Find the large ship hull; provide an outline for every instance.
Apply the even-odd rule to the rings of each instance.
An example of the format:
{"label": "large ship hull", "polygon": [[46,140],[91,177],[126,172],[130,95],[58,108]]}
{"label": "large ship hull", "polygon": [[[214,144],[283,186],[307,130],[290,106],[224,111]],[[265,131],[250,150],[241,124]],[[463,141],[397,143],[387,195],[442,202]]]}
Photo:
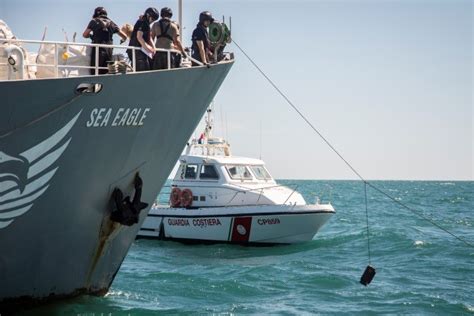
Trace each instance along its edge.
{"label": "large ship hull", "polygon": [[[53,299],[87,293],[106,294],[151,205],[174,165],[187,141],[232,66],[232,62],[225,62],[208,68],[204,67],[91,77],[0,82],[1,103],[0,108],[0,308],[17,302]],[[138,224],[128,226],[112,221],[110,216],[114,206],[110,198],[115,187],[133,198],[135,176],[138,172],[143,181],[142,201],[150,205],[141,211]],[[80,83],[101,83],[101,93],[76,96],[75,91]]]}

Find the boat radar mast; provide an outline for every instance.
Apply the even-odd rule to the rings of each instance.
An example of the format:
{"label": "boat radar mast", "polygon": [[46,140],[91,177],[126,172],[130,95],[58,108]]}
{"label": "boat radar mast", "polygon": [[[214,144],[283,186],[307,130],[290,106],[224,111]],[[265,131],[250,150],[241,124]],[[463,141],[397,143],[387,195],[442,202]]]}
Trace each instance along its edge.
{"label": "boat radar mast", "polygon": [[186,150],[186,155],[196,154],[206,156],[222,156],[227,157],[231,156],[231,152],[229,143],[221,137],[214,137],[212,136],[214,120],[213,117],[213,110],[210,106],[206,111],[204,132],[200,134],[199,138],[193,138],[190,143],[188,143]]}

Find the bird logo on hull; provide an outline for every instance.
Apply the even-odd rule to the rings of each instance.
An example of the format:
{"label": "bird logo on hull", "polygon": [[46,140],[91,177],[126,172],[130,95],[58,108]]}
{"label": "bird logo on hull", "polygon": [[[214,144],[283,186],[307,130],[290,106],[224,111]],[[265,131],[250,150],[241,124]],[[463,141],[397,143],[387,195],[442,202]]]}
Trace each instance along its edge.
{"label": "bird logo on hull", "polygon": [[8,154],[0,150],[0,229],[7,227],[19,216],[23,215],[31,209],[37,199],[48,189],[50,181],[58,170],[58,166],[55,164],[67,148],[71,140],[67,135],[76,122],[81,113],[80,111],[74,118],[54,134],[45,140],[17,155]]}

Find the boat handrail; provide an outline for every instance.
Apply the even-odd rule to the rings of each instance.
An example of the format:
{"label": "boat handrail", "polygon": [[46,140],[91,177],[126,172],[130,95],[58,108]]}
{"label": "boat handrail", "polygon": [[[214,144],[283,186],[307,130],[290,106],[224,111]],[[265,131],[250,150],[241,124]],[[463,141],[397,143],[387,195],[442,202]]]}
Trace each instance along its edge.
{"label": "boat handrail", "polygon": [[[287,204],[286,203],[298,188],[298,185],[294,184],[292,185],[280,185],[268,186],[256,188],[245,190],[236,190],[235,194],[227,204],[226,206],[230,206],[229,205],[235,198],[239,193],[244,193],[244,194],[248,192],[256,191],[260,190],[260,193],[256,202],[255,205],[260,205],[258,203],[264,190],[267,189],[279,187],[283,187],[294,186],[293,190],[286,199],[283,204]],[[230,187],[225,187],[228,188]]]}
{"label": "boat handrail", "polygon": [[289,195],[286,200],[285,200],[283,204],[287,204],[286,203],[295,192],[297,190],[298,186],[298,185],[295,184],[293,190]]}
{"label": "boat handrail", "polygon": [[[186,155],[193,155],[193,150],[197,151],[200,150],[202,155],[208,156],[223,157],[230,157],[231,155],[230,147],[227,142],[223,143],[198,143],[194,138],[191,143],[187,147],[186,151]],[[218,154],[220,150],[220,155]]]}
{"label": "boat handrail", "polygon": [[[61,65],[59,61],[59,48],[64,47],[66,50],[68,46],[76,46],[98,48],[111,48],[125,50],[131,50],[132,54],[132,63],[131,67],[132,72],[136,72],[135,63],[137,50],[141,50],[141,47],[127,46],[123,45],[103,44],[72,42],[55,41],[33,40],[25,40],[13,38],[14,39],[0,39],[0,45],[7,44],[18,45],[20,43],[26,44],[49,45],[54,45],[54,64],[48,64],[44,63],[39,64],[36,62],[31,64],[24,56],[22,51],[21,53],[22,57],[20,73],[20,79],[26,79],[24,74],[27,67],[54,67],[54,78],[59,78],[59,69],[66,69],[70,68],[79,69],[94,69],[94,75],[99,75],[99,70],[108,69],[108,67],[102,67],[98,66],[99,62],[99,49],[95,49],[95,66],[65,65]],[[166,52],[168,61],[168,69],[171,69],[171,53],[180,53],[180,51],[173,49],[166,49],[156,48],[156,51],[161,52]],[[186,58],[198,65],[203,66],[204,64],[188,55],[186,55]],[[14,66],[6,62],[4,63],[0,63],[0,66]],[[21,51],[26,49],[22,47]]]}
{"label": "boat handrail", "polygon": [[[219,196],[229,195],[233,194],[232,198],[227,203],[224,207],[228,207],[232,201],[236,198],[237,195],[242,193],[246,194],[247,192],[260,191],[260,193],[255,204],[247,204],[250,205],[265,205],[263,204],[259,204],[260,199],[265,189],[280,187],[288,187],[292,188],[292,192],[288,196],[283,204],[286,204],[293,194],[297,191],[298,186],[297,184],[293,184],[285,185],[279,184],[277,185],[267,186],[255,188],[251,188],[244,190],[245,188],[239,185],[238,187],[243,189],[238,189],[233,187],[227,186],[206,186],[206,188],[223,188],[231,190],[236,192],[220,193]],[[168,196],[168,201],[171,194],[171,190],[168,192],[162,190],[170,188],[176,187],[172,185],[167,185],[162,187],[156,199],[154,204],[158,205],[160,202],[160,196]]]}

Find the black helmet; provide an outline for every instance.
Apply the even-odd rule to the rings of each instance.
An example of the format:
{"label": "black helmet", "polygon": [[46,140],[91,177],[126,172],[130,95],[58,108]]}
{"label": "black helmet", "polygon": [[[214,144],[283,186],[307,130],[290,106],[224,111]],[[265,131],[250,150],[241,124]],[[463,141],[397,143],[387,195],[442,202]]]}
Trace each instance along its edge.
{"label": "black helmet", "polygon": [[97,7],[97,9],[96,7],[94,11],[93,18],[95,18],[101,16],[107,16],[107,12],[105,8],[103,7]]}
{"label": "black helmet", "polygon": [[171,18],[173,14],[171,8],[167,7],[163,7],[165,8],[162,8],[160,13],[161,15],[161,17],[167,17]]}
{"label": "black helmet", "polygon": [[157,9],[153,7],[147,8],[144,14],[145,17],[151,17],[154,21],[158,19],[159,18],[159,14]]}
{"label": "black helmet", "polygon": [[211,23],[215,21],[214,20],[211,13],[208,11],[203,11],[202,13],[201,11],[199,18],[199,22],[202,23],[205,21],[210,21]]}

